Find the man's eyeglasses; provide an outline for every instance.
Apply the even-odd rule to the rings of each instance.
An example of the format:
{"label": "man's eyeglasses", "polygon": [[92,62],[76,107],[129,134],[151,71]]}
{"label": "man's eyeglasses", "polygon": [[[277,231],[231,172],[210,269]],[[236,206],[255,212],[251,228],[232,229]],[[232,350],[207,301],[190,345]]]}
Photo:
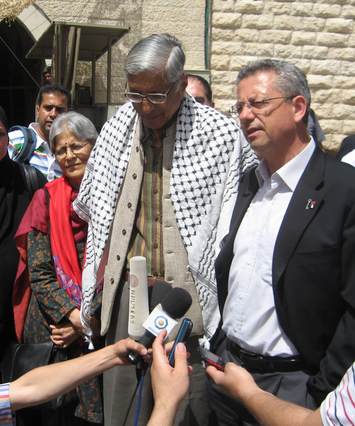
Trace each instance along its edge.
{"label": "man's eyeglasses", "polygon": [[294,97],[292,96],[279,96],[281,97],[264,98],[266,99],[258,100],[249,100],[245,102],[238,102],[230,108],[230,113],[240,115],[244,108],[245,107],[254,112],[261,111],[272,101],[277,99],[290,100]]}
{"label": "man's eyeglasses", "polygon": [[125,97],[130,101],[133,103],[142,103],[144,99],[147,99],[150,103],[155,104],[160,104],[165,103],[170,92],[175,85],[174,83],[165,93],[148,93],[144,94],[133,92],[127,91],[126,89],[125,93]]}
{"label": "man's eyeglasses", "polygon": [[89,144],[89,142],[85,142],[83,143],[76,143],[69,145],[63,146],[57,150],[55,150],[55,156],[59,159],[61,159],[67,156],[68,150],[69,148],[71,152],[71,153],[75,155],[76,156],[80,154],[83,150],[85,146]]}

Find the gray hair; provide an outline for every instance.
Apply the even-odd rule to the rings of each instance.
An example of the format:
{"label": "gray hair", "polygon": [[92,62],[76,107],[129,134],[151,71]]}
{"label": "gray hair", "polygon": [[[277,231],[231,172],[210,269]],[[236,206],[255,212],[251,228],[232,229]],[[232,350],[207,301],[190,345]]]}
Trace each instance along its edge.
{"label": "gray hair", "polygon": [[55,141],[56,137],[65,132],[68,131],[74,136],[80,140],[85,140],[94,145],[98,136],[98,134],[94,125],[88,118],[81,114],[73,111],[72,111],[61,114],[54,121],[51,127],[49,135],[49,144],[52,152],[54,152],[55,145]]}
{"label": "gray hair", "polygon": [[236,81],[237,85],[244,79],[261,71],[274,71],[278,76],[276,80],[276,87],[287,97],[292,97],[300,95],[306,99],[307,105],[307,111],[304,117],[304,121],[307,123],[311,100],[311,95],[306,76],[298,67],[291,63],[285,61],[269,59],[262,59],[250,63],[243,67],[239,72]]}
{"label": "gray hair", "polygon": [[136,75],[147,71],[164,72],[167,82],[172,84],[178,81],[184,72],[185,56],[182,46],[178,39],[171,35],[166,33],[160,34],[153,34],[141,40],[135,44],[128,54],[126,59],[125,68],[126,75]]}

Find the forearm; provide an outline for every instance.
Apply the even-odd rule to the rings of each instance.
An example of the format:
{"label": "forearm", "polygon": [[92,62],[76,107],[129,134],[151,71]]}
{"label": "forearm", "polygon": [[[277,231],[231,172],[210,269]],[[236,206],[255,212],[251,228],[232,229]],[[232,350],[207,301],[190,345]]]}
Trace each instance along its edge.
{"label": "forearm", "polygon": [[283,426],[286,424],[289,426],[321,426],[322,424],[319,410],[313,411],[303,407],[282,400],[267,392],[261,390],[257,390],[250,396],[242,399],[242,402],[251,414],[257,419],[260,424],[267,426]]}
{"label": "forearm", "polygon": [[52,399],[56,396],[65,393],[74,388],[80,383],[120,363],[111,345],[100,350],[79,358],[38,368],[31,371],[12,383],[10,387],[10,396],[12,407],[15,410],[28,406],[35,405]]}
{"label": "forearm", "polygon": [[164,402],[160,403],[156,402],[151,416],[147,425],[148,426],[172,426],[174,423],[175,416],[178,406],[174,405],[170,405]]}

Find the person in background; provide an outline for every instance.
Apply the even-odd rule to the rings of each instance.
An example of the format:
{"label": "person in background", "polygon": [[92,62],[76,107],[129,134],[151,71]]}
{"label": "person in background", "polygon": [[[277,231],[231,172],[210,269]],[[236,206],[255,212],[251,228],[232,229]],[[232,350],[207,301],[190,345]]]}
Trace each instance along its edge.
{"label": "person in background", "polygon": [[215,383],[230,395],[240,401],[257,420],[261,425],[267,426],[352,426],[355,418],[355,363],[354,361],[343,377],[336,389],[327,395],[326,399],[322,402],[320,407],[314,411],[291,403],[276,397],[271,393],[262,390],[255,382],[251,374],[243,368],[232,363],[227,363],[223,373],[212,366],[207,366],[207,373]]}
{"label": "person in background", "polygon": [[38,92],[36,103],[36,122],[32,123],[27,127],[34,132],[30,132],[31,136],[34,133],[36,139],[34,147],[30,149],[27,144],[30,143],[21,130],[15,130],[9,133],[9,145],[8,149],[10,158],[16,159],[20,153],[27,149],[30,154],[29,158],[25,154],[25,162],[33,166],[46,176],[48,181],[52,181],[55,178],[61,176],[62,172],[49,146],[49,133],[52,125],[56,117],[68,110],[70,99],[69,92],[62,86],[57,84],[43,85]]}
{"label": "person in background", "polygon": [[42,72],[41,82],[41,86],[47,85],[49,84],[53,84],[52,67],[50,66],[45,66]]}
{"label": "person in background", "polygon": [[207,106],[214,107],[214,103],[212,99],[212,92],[211,87],[207,80],[199,75],[191,74],[187,74],[187,83],[186,92],[191,96],[198,102],[202,104]]}
{"label": "person in background", "polygon": [[[52,124],[49,136],[50,147],[63,173],[62,177],[46,184],[44,188],[36,192],[16,234],[16,242],[21,255],[21,260],[14,295],[14,311],[17,339],[26,343],[39,343],[51,340],[69,358],[77,357],[87,352],[88,346],[83,337],[80,312],[82,298],[81,283],[82,267],[87,234],[87,224],[78,217],[72,208],[72,203],[78,193],[87,162],[97,137],[97,132],[92,122],[84,116],[76,112],[67,112],[59,116]],[[102,424],[101,392],[98,378],[81,385],[76,391],[67,396],[63,408],[54,412],[42,411],[46,426],[52,421],[57,425],[73,425],[78,423],[77,417],[81,419],[80,424]],[[92,309],[91,319],[96,330],[100,311],[101,299],[100,289],[97,289]],[[96,340],[95,345],[100,346],[100,342]]]}
{"label": "person in background", "polygon": [[[8,145],[8,123],[6,114],[2,107],[0,107],[0,269],[1,273],[0,294],[0,361],[10,340],[14,339],[14,331],[11,296],[13,283],[15,279],[18,261],[18,251],[17,253],[14,237],[19,224],[33,195],[32,188],[29,187],[23,165],[16,163],[10,159],[7,151]],[[41,185],[44,185],[45,180],[41,178],[41,174],[34,169],[32,171],[37,177]]]}
{"label": "person in background", "polygon": [[336,155],[336,158],[343,162],[344,162],[353,166],[355,166],[355,135],[351,135],[344,138]]}

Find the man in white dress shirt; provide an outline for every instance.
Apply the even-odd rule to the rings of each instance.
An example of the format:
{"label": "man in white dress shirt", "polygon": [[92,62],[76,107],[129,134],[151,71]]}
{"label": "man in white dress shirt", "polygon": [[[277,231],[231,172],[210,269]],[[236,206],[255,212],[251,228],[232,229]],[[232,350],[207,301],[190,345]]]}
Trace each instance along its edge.
{"label": "man in white dress shirt", "polygon": [[[238,101],[235,106],[244,134],[262,162],[242,178],[229,233],[223,240],[221,251],[216,261],[216,271],[219,305],[222,317],[220,329],[212,340],[212,349],[228,361],[243,365],[250,372],[260,387],[284,399],[309,408],[315,408],[337,384],[353,360],[355,353],[355,294],[353,254],[355,247],[355,171],[323,153],[307,133],[307,120],[311,98],[305,74],[293,65],[282,61],[262,60],[245,66],[238,75],[236,92]],[[217,418],[216,423],[224,425],[250,425],[258,423],[241,405],[210,385],[211,404]]]}

